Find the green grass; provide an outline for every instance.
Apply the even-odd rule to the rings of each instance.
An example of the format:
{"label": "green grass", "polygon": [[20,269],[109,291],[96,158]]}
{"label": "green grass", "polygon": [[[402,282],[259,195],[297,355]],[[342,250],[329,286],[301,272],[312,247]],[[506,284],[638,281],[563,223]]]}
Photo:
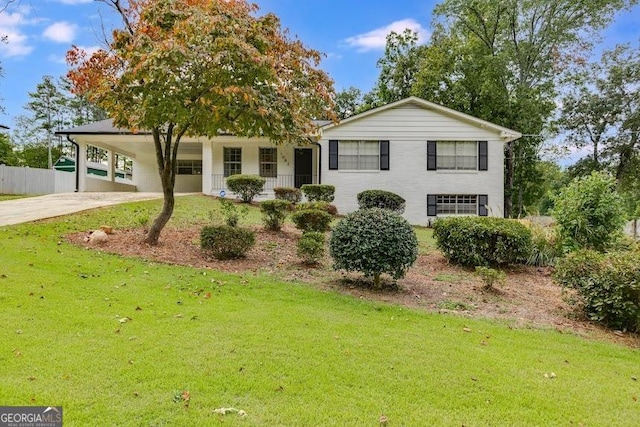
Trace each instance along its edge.
{"label": "green grass", "polygon": [[[640,425],[640,382],[640,355],[637,350],[548,330],[515,329],[509,324],[421,312],[319,290],[302,283],[283,283],[267,275],[231,274],[147,262],[94,252],[61,242],[64,233],[94,228],[106,222],[115,227],[135,226],[137,216],[158,211],[159,200],[96,210],[40,223],[0,228],[0,402],[4,405],[63,405],[65,426],[166,426],[224,425],[349,426],[376,425],[383,413],[392,425],[484,426],[489,425]],[[217,202],[203,197],[179,198],[173,225],[206,221]],[[246,411],[247,417],[213,414],[214,408],[231,407]],[[178,396],[187,389],[191,393],[188,408]],[[253,220],[260,216],[252,209]]]}
{"label": "green grass", "polygon": [[5,194],[0,194],[0,201],[11,200],[23,198],[31,197],[33,196],[25,195]]}

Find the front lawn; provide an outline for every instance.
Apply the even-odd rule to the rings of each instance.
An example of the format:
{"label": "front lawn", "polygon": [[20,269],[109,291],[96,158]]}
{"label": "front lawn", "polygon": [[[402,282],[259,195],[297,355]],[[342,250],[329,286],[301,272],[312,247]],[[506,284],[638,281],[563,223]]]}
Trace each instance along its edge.
{"label": "front lawn", "polygon": [[[212,270],[166,265],[102,253],[65,243],[67,233],[88,230],[104,223],[120,228],[134,226],[157,210],[161,201],[150,201],[96,210],[40,223],[0,228],[0,393],[2,405],[63,405],[65,426],[106,425],[309,425],[378,425],[383,415],[390,425],[639,425],[640,355],[636,349],[560,333],[551,329],[517,329],[512,322],[477,320],[455,315],[436,314],[353,297],[299,282],[285,282],[265,273],[223,273]],[[217,204],[206,197],[179,198],[174,226],[205,222]],[[232,407],[246,412],[247,416],[214,414],[215,409]]]}

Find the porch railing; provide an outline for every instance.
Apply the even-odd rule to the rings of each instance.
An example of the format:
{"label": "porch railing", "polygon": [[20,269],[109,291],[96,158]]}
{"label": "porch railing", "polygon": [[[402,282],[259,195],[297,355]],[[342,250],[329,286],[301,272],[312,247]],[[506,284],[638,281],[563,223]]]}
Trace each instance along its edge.
{"label": "porch railing", "polygon": [[[274,188],[281,187],[294,187],[298,188],[306,184],[317,184],[317,176],[309,175],[279,175],[276,177],[272,177],[266,178],[266,182],[263,190],[267,192],[272,192]],[[226,184],[226,177],[222,174],[212,174],[212,193],[217,193],[221,190],[229,191]]]}

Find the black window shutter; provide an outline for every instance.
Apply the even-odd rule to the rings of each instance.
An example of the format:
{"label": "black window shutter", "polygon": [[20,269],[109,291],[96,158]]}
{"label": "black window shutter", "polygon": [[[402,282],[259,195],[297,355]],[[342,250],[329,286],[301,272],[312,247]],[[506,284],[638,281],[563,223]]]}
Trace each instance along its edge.
{"label": "black window shutter", "polygon": [[481,216],[488,216],[488,196],[486,195],[479,195],[478,198],[478,215]]}
{"label": "black window shutter", "polygon": [[380,170],[388,170],[390,169],[389,164],[389,141],[387,140],[385,141],[380,141]]}
{"label": "black window shutter", "polygon": [[478,169],[481,171],[487,171],[488,169],[488,145],[487,141],[479,141],[478,144],[479,157],[478,158]]}
{"label": "black window shutter", "polygon": [[436,157],[436,141],[428,141],[427,144],[427,170],[436,170],[437,168]]}
{"label": "black window shutter", "polygon": [[329,169],[332,170],[337,170],[338,168],[338,140],[330,140],[329,143]]}
{"label": "black window shutter", "polygon": [[437,200],[436,195],[427,195],[427,216],[437,216]]}

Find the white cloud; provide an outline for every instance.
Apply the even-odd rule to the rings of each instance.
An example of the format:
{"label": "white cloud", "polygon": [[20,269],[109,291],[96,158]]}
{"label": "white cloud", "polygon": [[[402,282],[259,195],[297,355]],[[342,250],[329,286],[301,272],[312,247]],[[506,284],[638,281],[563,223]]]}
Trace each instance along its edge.
{"label": "white cloud", "polygon": [[356,48],[358,51],[363,52],[373,50],[384,49],[386,44],[386,38],[388,34],[392,32],[401,33],[406,29],[410,29],[418,33],[419,43],[425,42],[428,37],[428,31],[419,23],[413,19],[403,19],[392,23],[374,30],[345,39],[344,42],[350,47]]}
{"label": "white cloud", "polygon": [[25,14],[17,12],[9,13],[5,11],[0,14],[0,35],[7,36],[7,43],[0,43],[0,54],[5,57],[14,57],[27,56],[33,51],[34,47],[29,42],[28,36],[21,31],[19,27],[26,25],[33,24],[33,21],[26,19]]}
{"label": "white cloud", "polygon": [[69,23],[64,21],[60,21],[52,24],[45,29],[43,33],[44,37],[52,41],[60,43],[71,43],[75,37],[78,28],[77,25]]}

